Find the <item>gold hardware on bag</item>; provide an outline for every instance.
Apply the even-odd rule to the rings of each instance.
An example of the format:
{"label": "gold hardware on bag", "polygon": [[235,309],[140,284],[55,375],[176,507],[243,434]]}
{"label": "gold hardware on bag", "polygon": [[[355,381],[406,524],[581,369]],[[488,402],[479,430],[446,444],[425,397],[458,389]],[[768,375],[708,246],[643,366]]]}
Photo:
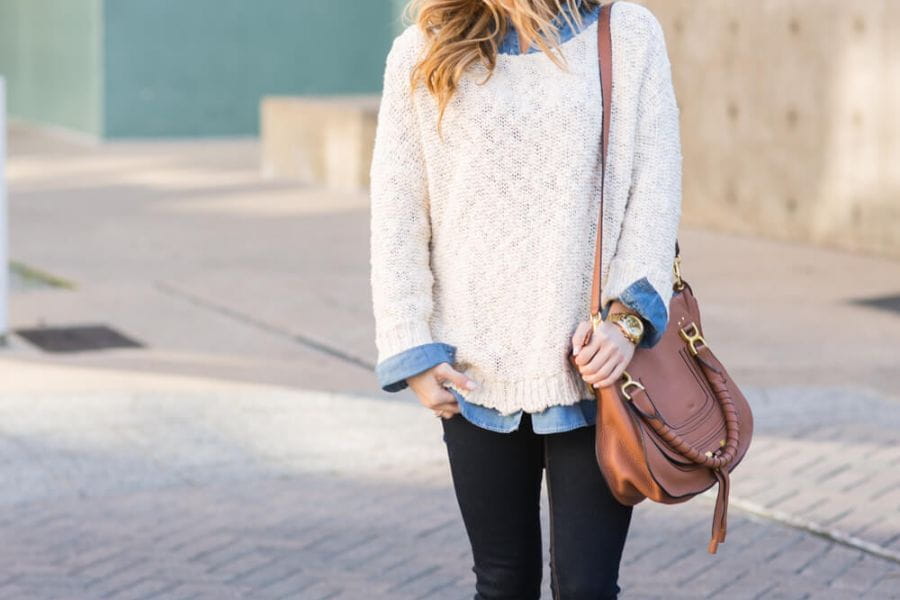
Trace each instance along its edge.
{"label": "gold hardware on bag", "polygon": [[602,321],[600,314],[601,313],[596,313],[598,314],[592,314],[591,317],[592,329],[595,331]]}
{"label": "gold hardware on bag", "polygon": [[[695,357],[699,354],[696,345],[695,347],[696,342],[701,342],[704,346],[708,345],[706,341],[702,336],[696,324],[692,321],[688,327],[680,329],[679,332],[681,336],[688,344],[691,352]],[[693,329],[693,333],[688,333],[685,329]]]}
{"label": "gold hardware on bag", "polygon": [[674,289],[679,290],[683,289],[685,284],[681,277],[680,266],[681,257],[678,255],[674,258],[673,268],[675,279]]}
{"label": "gold hardware on bag", "polygon": [[622,374],[625,379],[620,388],[625,398],[630,401],[632,398],[626,389],[630,386],[634,386],[642,390],[646,390],[646,388],[639,382],[633,379],[627,371]]}

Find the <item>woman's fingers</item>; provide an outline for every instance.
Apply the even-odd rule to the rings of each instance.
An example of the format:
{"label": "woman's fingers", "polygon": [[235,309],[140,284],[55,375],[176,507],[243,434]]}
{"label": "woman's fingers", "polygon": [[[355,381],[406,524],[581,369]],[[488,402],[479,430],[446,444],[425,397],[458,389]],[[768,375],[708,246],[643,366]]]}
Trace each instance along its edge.
{"label": "woman's fingers", "polygon": [[435,367],[435,374],[439,383],[449,382],[461,389],[473,390],[477,388],[477,383],[461,372],[453,368],[448,362],[444,362]]}
{"label": "woman's fingers", "polygon": [[443,407],[448,407],[457,403],[456,397],[452,393],[452,392],[435,381],[435,385],[426,392],[420,396],[420,400],[423,405],[430,409],[437,410]]}
{"label": "woman's fingers", "polygon": [[407,379],[421,404],[438,415],[447,417],[459,412],[459,406],[456,396],[443,384],[450,382],[459,387],[468,387],[469,382],[474,383],[464,374],[455,370],[449,363],[443,362],[420,374]]}
{"label": "woman's fingers", "polygon": [[442,391],[436,393],[426,398],[423,404],[438,415],[443,417],[447,417],[460,412],[459,404],[456,398],[452,393],[439,385]]}
{"label": "woman's fingers", "polygon": [[613,369],[619,363],[622,358],[615,345],[611,344],[605,346],[593,357],[589,363],[579,368],[583,378],[587,383],[592,383],[611,373]]}
{"label": "woman's fingers", "polygon": [[460,408],[457,402],[452,403],[439,405],[438,407],[434,409],[436,413],[443,414],[447,414],[452,415],[460,412]]}
{"label": "woman's fingers", "polygon": [[596,388],[602,387],[609,384],[603,382],[615,382],[616,378],[612,378],[615,372],[624,362],[622,358],[618,356],[612,356],[605,361],[597,370],[588,375],[583,376],[583,379],[589,384]]}
{"label": "woman's fingers", "polygon": [[596,383],[596,387],[605,387],[613,384],[617,382],[625,370],[627,364],[624,360],[619,362],[619,363],[609,376],[602,380]]}
{"label": "woman's fingers", "polygon": [[597,352],[610,343],[609,336],[602,326],[590,332],[590,336],[589,343],[581,348],[579,352],[575,355],[574,361],[580,367],[589,363],[593,358]]}
{"label": "woman's fingers", "polygon": [[583,346],[587,344],[588,342],[592,327],[591,323],[588,321],[580,322],[572,336],[571,340],[573,357],[579,353]]}
{"label": "woman's fingers", "polygon": [[[633,348],[616,326],[604,321],[592,334],[591,343],[583,349],[575,358],[576,363],[584,381],[596,388],[612,385],[623,373],[633,353]],[[598,348],[596,352],[591,353],[594,347]]]}
{"label": "woman's fingers", "polygon": [[[422,402],[428,408],[438,413],[454,413],[459,412],[458,401],[452,391],[442,384],[447,381],[452,381],[453,374],[449,371],[462,375],[450,367],[448,363],[443,363],[435,368],[434,387],[427,392]],[[458,376],[455,380],[459,381]]]}

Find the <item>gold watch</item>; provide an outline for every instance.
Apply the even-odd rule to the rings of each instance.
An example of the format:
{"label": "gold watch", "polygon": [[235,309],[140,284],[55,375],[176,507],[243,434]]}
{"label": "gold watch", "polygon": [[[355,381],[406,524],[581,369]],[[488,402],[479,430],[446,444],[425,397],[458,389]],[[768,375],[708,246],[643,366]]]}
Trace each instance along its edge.
{"label": "gold watch", "polygon": [[640,342],[644,334],[644,325],[642,319],[633,313],[625,312],[617,312],[609,315],[607,319],[617,325],[623,332],[627,339],[636,345]]}

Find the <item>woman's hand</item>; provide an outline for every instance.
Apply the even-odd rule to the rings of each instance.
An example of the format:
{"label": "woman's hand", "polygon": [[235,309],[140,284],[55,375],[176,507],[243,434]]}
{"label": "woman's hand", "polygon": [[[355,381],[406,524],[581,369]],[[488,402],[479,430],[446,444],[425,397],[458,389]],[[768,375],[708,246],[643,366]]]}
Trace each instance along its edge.
{"label": "woman's hand", "polygon": [[436,416],[447,419],[459,412],[458,402],[452,392],[444,387],[443,383],[448,382],[453,383],[456,387],[464,389],[475,389],[477,384],[462,373],[453,368],[448,362],[443,362],[427,370],[405,380],[417,396],[421,404],[435,412]]}
{"label": "woman's hand", "polygon": [[580,372],[584,381],[596,388],[605,387],[613,384],[617,381],[629,364],[635,352],[635,345],[627,339],[617,324],[604,320],[593,333],[591,321],[584,321],[579,324],[572,338],[574,361]]}

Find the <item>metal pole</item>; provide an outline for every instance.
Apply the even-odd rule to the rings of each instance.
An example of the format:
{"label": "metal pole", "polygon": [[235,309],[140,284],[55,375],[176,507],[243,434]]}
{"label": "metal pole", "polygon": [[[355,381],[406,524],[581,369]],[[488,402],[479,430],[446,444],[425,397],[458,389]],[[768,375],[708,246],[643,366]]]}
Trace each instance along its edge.
{"label": "metal pole", "polygon": [[0,345],[5,345],[7,341],[9,323],[8,314],[9,276],[7,199],[6,190],[6,178],[5,174],[7,129],[6,124],[6,91],[4,78],[0,76]]}

